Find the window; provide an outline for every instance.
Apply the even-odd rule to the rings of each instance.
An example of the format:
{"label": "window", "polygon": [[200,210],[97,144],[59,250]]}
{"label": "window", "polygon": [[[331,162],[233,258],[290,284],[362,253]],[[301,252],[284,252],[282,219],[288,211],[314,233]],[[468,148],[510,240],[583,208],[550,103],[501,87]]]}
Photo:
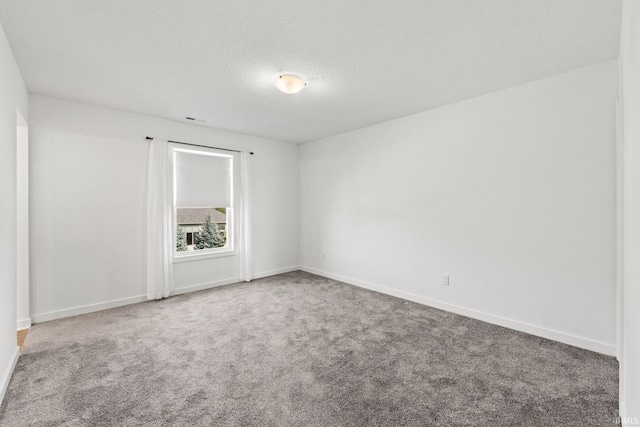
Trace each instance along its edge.
{"label": "window", "polygon": [[234,180],[234,155],[211,149],[193,149],[174,148],[174,208],[176,233],[174,259],[186,258],[194,256],[213,256],[232,253],[234,249],[233,244]]}

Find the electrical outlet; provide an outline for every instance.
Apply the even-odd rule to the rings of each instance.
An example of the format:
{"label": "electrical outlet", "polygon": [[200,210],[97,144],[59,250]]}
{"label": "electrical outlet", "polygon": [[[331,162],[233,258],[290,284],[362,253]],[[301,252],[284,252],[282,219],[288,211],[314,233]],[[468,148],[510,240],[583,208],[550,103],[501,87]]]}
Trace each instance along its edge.
{"label": "electrical outlet", "polygon": [[449,275],[442,275],[441,280],[441,285],[445,286],[449,286]]}
{"label": "electrical outlet", "polygon": [[322,252],[321,257],[323,261],[326,260],[326,255],[327,254],[323,253]]}

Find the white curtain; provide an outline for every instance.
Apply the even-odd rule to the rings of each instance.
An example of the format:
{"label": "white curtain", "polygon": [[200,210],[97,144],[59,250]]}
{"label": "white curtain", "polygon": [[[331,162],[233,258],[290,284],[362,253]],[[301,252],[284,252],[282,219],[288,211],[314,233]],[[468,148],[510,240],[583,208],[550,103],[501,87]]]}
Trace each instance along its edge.
{"label": "white curtain", "polygon": [[150,143],[148,162],[147,207],[147,299],[159,299],[168,297],[174,288],[173,269],[174,232],[173,213],[173,169],[172,148],[168,141],[153,139]]}
{"label": "white curtain", "polygon": [[250,210],[250,172],[251,154],[248,152],[241,152],[240,159],[240,198],[238,219],[238,230],[239,260],[240,264],[239,269],[239,279],[248,282],[253,279],[253,262],[252,255]]}

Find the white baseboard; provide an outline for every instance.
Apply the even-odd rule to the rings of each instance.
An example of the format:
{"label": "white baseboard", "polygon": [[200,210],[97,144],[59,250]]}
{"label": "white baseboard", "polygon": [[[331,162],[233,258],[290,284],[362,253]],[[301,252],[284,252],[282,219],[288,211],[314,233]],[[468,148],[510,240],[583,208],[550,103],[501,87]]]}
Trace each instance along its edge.
{"label": "white baseboard", "polygon": [[17,329],[18,331],[26,329],[29,329],[31,326],[31,319],[29,318],[25,319],[19,320],[17,322]]}
{"label": "white baseboard", "polygon": [[[183,294],[227,285],[242,282],[238,277],[226,279],[194,285],[177,288],[172,292],[171,296]],[[253,280],[285,273],[300,270],[299,265],[267,271],[254,274]]]}
{"label": "white baseboard", "polygon": [[567,333],[538,326],[456,305],[410,293],[327,272],[306,266],[300,266],[300,270],[343,282],[349,284],[411,301],[468,317],[533,335],[556,341],[577,347],[611,356],[616,356],[616,346]]}
{"label": "white baseboard", "polygon": [[[82,314],[85,314],[136,303],[147,301],[147,295],[142,295],[133,297],[93,304],[33,315],[32,319],[28,319],[18,322],[18,330],[28,328],[33,324],[39,323]],[[171,296],[213,288],[239,282],[238,276],[226,279],[210,282],[182,287],[174,289]],[[298,265],[285,268],[263,272],[256,274],[255,279],[293,271],[299,270]]]}
{"label": "white baseboard", "polygon": [[193,285],[177,288],[172,291],[171,296],[174,296],[192,292],[199,291],[226,285],[236,283],[240,280],[236,277],[225,279],[216,281]]}
{"label": "white baseboard", "polygon": [[2,403],[9,384],[11,378],[19,357],[20,353],[20,348],[16,345],[14,352],[4,373],[0,385],[0,403]]}
{"label": "white baseboard", "polygon": [[300,266],[296,265],[297,266],[292,266],[284,268],[272,270],[267,271],[254,274],[254,279],[258,279],[262,278],[276,275],[286,273],[300,270]]}
{"label": "white baseboard", "polygon": [[[236,277],[210,282],[177,288],[172,292],[171,296],[183,294],[227,285],[242,282],[238,277]],[[257,279],[275,275],[300,270],[299,266],[291,266],[285,268],[256,273],[252,279]]]}
{"label": "white baseboard", "polygon": [[32,320],[34,324],[58,319],[77,315],[90,313],[108,309],[147,301],[147,295],[141,295],[139,296],[126,298],[99,303],[86,305],[72,308],[49,312],[41,314],[33,315]]}

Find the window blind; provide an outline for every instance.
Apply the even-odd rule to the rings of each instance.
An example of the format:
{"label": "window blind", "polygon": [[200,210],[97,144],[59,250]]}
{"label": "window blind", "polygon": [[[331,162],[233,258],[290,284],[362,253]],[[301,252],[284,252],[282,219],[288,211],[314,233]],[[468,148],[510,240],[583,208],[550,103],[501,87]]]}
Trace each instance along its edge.
{"label": "window blind", "polygon": [[176,199],[176,207],[180,208],[209,207],[232,207],[231,181],[232,173],[232,155],[196,153],[176,150],[175,155]]}

